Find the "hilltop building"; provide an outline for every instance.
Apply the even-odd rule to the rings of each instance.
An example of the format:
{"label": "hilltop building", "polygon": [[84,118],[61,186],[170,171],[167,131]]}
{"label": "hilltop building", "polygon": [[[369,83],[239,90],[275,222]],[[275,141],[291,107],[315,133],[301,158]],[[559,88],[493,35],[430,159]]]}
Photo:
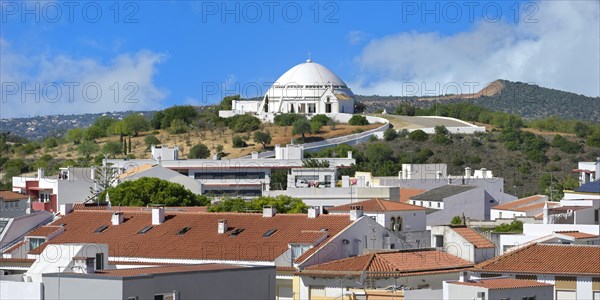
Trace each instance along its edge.
{"label": "hilltop building", "polygon": [[354,112],[355,96],[343,80],[330,70],[324,66],[309,59],[304,63],[298,64],[287,71],[276,80],[261,100],[232,100],[232,111],[219,111],[220,117],[229,117],[234,115],[250,113],[259,115],[266,114],[289,113],[314,114],[345,113],[350,114]]}

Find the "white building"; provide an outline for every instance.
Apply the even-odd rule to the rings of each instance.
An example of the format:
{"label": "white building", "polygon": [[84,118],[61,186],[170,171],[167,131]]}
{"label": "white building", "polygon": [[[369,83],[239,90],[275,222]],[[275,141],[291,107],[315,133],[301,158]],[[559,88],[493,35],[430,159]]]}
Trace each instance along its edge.
{"label": "white building", "polygon": [[323,114],[334,113],[354,113],[354,95],[343,80],[330,70],[324,66],[309,59],[304,63],[298,64],[290,69],[278,78],[264,96],[262,100],[232,100],[232,111],[220,111],[219,116],[224,117],[247,113],[260,114],[270,113],[272,114],[281,113]]}
{"label": "white building", "polygon": [[580,186],[600,179],[600,157],[598,157],[596,162],[578,162],[578,168],[572,171],[580,174]]}
{"label": "white building", "polygon": [[[544,205],[548,201],[548,197],[544,195],[535,195],[523,198],[514,201],[503,203],[492,208],[491,211],[491,220],[502,219],[512,219],[516,217],[532,217],[541,219]],[[549,207],[559,206],[559,203],[548,202]]]}
{"label": "white building", "polygon": [[474,263],[478,263],[493,258],[495,255],[495,251],[496,245],[474,230],[465,226],[443,226],[431,226],[431,236],[432,246],[441,251],[443,251]]}
{"label": "white building", "polygon": [[498,300],[505,299],[553,299],[554,285],[533,280],[517,279],[506,277],[485,278],[476,280],[470,280],[461,276],[461,280],[455,281],[445,281],[443,285],[443,300],[481,299]]}

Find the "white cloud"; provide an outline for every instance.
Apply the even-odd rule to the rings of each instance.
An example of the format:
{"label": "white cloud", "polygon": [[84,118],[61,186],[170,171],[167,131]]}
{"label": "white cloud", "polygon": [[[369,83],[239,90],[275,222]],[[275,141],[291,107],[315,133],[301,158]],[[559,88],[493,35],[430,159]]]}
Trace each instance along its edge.
{"label": "white cloud", "polygon": [[358,30],[353,30],[349,32],[348,32],[346,36],[346,38],[348,41],[350,45],[357,45],[357,44],[361,43],[367,39],[368,35],[362,31]]}
{"label": "white cloud", "polygon": [[[371,40],[356,59],[361,74],[349,83],[356,94],[398,95],[409,94],[414,87],[410,82],[418,83],[419,91],[414,94],[444,93],[444,87],[456,82],[466,93],[471,81],[479,83],[477,90],[493,80],[500,79],[535,83],[539,85],[591,96],[600,96],[599,86],[600,78],[599,70],[600,62],[599,4],[594,1],[543,1],[536,3],[539,9],[534,17],[539,22],[511,24],[480,21],[469,31],[447,36],[432,32],[421,33],[406,32]],[[447,93],[455,93],[457,88],[449,88]]]}
{"label": "white cloud", "polygon": [[117,55],[106,62],[96,58],[76,57],[60,54],[37,53],[33,55],[27,55],[12,49],[8,41],[1,40],[1,49],[2,65],[0,69],[0,76],[2,81],[0,118],[40,115],[85,113],[130,110],[144,110],[159,109],[168,92],[156,86],[154,78],[158,71],[156,66],[166,59],[165,55],[144,50],[133,53],[125,53]]}

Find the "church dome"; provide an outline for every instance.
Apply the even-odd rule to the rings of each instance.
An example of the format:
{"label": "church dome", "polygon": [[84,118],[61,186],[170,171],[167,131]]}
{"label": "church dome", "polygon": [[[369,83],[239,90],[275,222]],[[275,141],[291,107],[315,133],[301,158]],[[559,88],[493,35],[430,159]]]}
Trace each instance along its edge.
{"label": "church dome", "polygon": [[336,87],[346,87],[346,84],[334,73],[323,65],[313,62],[309,59],[304,63],[299,64],[291,68],[276,80],[274,84],[276,86],[328,86],[333,85]]}

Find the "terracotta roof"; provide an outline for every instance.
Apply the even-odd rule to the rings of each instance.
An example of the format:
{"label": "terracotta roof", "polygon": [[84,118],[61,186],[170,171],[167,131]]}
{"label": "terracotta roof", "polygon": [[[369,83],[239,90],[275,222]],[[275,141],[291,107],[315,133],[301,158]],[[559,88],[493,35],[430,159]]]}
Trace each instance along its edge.
{"label": "terracotta roof", "polygon": [[[93,203],[87,204],[78,203],[73,205],[73,210],[97,210],[117,212],[121,211],[124,212],[126,211],[131,212],[141,212],[145,211],[150,212],[151,208],[147,207],[131,206],[122,206],[112,205],[110,211],[105,204],[98,205]],[[181,207],[164,207],[166,213],[173,211],[174,212],[208,212],[208,206],[183,206]]]}
{"label": "terracotta roof", "polygon": [[481,272],[517,273],[552,274],[566,274],[587,275],[600,276],[600,246],[582,245],[537,244],[533,244],[510,252],[479,264],[475,266],[474,271]]}
{"label": "terracotta roof", "polygon": [[276,271],[291,272],[295,272],[298,270],[294,267],[278,266],[276,266]]}
{"label": "terracotta roof", "polygon": [[14,258],[4,258],[0,257],[0,265],[30,265],[34,263],[35,261],[35,259]]}
{"label": "terracotta roof", "polygon": [[427,191],[427,190],[420,189],[402,188],[400,190],[400,202],[404,203],[409,202],[412,197],[423,193]]}
{"label": "terracotta roof", "polygon": [[56,232],[62,229],[62,227],[60,226],[53,226],[49,225],[47,226],[43,226],[36,229],[26,234],[26,236],[35,237],[47,237]]}
{"label": "terracotta roof", "polygon": [[[307,242],[311,238],[325,234],[331,237],[338,233],[352,223],[347,215],[321,215],[316,218],[308,218],[306,214],[278,214],[270,218],[254,213],[208,213],[166,212],[164,223],[153,227],[143,235],[137,233],[152,223],[150,211],[138,212],[123,212],[124,222],[119,225],[111,225],[111,211],[76,210],[56,221],[52,224],[64,224],[65,231],[50,241],[31,251],[30,254],[40,254],[47,244],[76,243],[103,243],[109,245],[109,256],[114,257],[162,258],[179,259],[263,261],[272,261],[289,249],[287,244],[300,241]],[[228,228],[225,234],[218,234],[218,222],[221,218],[227,220]],[[318,231],[325,228],[326,233],[310,233],[302,234],[302,231]],[[272,229],[277,230],[267,238],[262,236]],[[185,227],[191,228],[183,234],[177,234]],[[94,232],[103,226],[108,227],[99,233]],[[244,229],[236,235],[232,233]],[[328,238],[321,243],[327,243]]]}
{"label": "terracotta roof", "polygon": [[469,242],[474,245],[475,248],[495,248],[495,244],[494,244],[486,238],[471,228],[465,227],[451,227],[451,229],[464,238]]}
{"label": "terracotta roof", "polygon": [[30,196],[22,194],[10,191],[0,191],[0,198],[1,198],[5,201],[14,201],[19,200],[26,199]]}
{"label": "terracotta roof", "polygon": [[100,276],[123,277],[141,276],[154,274],[177,273],[185,272],[208,271],[218,270],[237,269],[244,269],[249,267],[239,265],[217,264],[201,264],[199,265],[176,265],[166,266],[148,267],[140,268],[118,269],[96,271],[94,275]]}
{"label": "terracotta roof", "polygon": [[444,252],[430,249],[423,250],[399,251],[388,252],[372,253],[311,266],[304,269],[298,274],[320,277],[342,276],[351,275],[360,276],[364,271],[368,277],[393,277],[410,276],[432,272],[455,272],[473,266],[473,263]]}
{"label": "terracotta roof", "polygon": [[362,206],[365,212],[376,212],[395,211],[418,210],[426,210],[426,208],[419,206],[398,202],[380,199],[371,199],[367,200],[338,206],[328,209],[330,211],[349,211],[351,206],[359,205]]}
{"label": "terracotta roof", "polygon": [[[530,212],[538,210],[544,207],[545,203],[543,201],[542,203],[538,203],[526,206],[510,209],[509,210],[513,211]],[[548,207],[551,208],[560,206],[560,203],[552,202],[545,202],[548,203]],[[491,208],[496,210],[496,207]]]}
{"label": "terracotta roof", "polygon": [[527,206],[531,205],[533,201],[534,202],[538,201],[543,198],[547,198],[546,196],[542,195],[534,195],[532,196],[523,198],[513,201],[506,203],[501,204],[494,207],[492,207],[492,209],[505,210],[513,210],[520,207]]}
{"label": "terracotta roof", "polygon": [[486,288],[491,290],[502,289],[528,288],[531,287],[542,287],[546,286],[551,287],[554,285],[531,280],[525,280],[510,278],[490,278],[492,279],[469,280],[470,281],[461,282],[459,281],[449,282],[449,284],[455,284],[460,285],[481,287]]}
{"label": "terracotta roof", "polygon": [[597,235],[585,233],[577,231],[555,231],[555,233],[565,235],[570,236],[576,239],[599,238],[598,237],[600,236]]}

